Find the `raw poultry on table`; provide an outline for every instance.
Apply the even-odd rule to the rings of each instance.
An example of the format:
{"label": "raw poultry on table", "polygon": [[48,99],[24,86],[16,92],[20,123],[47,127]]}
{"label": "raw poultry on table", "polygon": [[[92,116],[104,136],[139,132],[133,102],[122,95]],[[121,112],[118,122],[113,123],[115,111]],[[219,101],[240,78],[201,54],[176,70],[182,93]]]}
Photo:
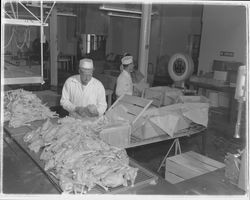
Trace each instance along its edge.
{"label": "raw poultry on table", "polygon": [[6,91],[4,95],[4,122],[9,121],[9,126],[12,127],[16,128],[22,126],[29,125],[30,122],[37,120],[41,120],[49,118],[53,118],[58,117],[58,113],[57,115],[56,112],[52,112],[45,104],[42,104],[42,102],[34,93],[21,89],[16,89],[18,90],[14,90]]}
{"label": "raw poultry on table", "polygon": [[105,190],[119,186],[126,186],[130,185],[133,186],[136,178],[138,169],[129,166],[129,159],[125,150],[107,144],[100,139],[98,133],[108,122],[106,118],[102,117],[94,121],[85,121],[68,117],[66,117],[58,120],[58,123],[52,123],[49,119],[44,122],[42,126],[27,133],[24,137],[24,141],[29,144],[29,149],[37,153],[41,151],[40,159],[45,162],[45,170],[54,175],[59,182],[59,184],[63,191],[69,193],[85,193],[93,188],[97,185],[101,187]]}

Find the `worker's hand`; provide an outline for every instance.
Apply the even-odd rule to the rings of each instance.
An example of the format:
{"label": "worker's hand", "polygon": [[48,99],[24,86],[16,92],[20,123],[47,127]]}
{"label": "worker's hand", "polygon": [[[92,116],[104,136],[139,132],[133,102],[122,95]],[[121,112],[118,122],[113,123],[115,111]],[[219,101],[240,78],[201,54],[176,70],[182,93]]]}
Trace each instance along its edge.
{"label": "worker's hand", "polygon": [[75,112],[70,112],[70,116],[76,119],[81,119],[82,117],[82,116]]}
{"label": "worker's hand", "polygon": [[86,107],[82,107],[78,106],[75,108],[75,112],[82,117],[84,117],[88,116],[88,111]]}
{"label": "worker's hand", "polygon": [[98,111],[95,105],[91,104],[85,107],[77,107],[75,108],[75,112],[82,117],[95,117],[99,115]]}
{"label": "worker's hand", "polygon": [[92,118],[93,117],[100,115],[99,114],[97,108],[94,104],[89,104],[87,107],[88,111]]}

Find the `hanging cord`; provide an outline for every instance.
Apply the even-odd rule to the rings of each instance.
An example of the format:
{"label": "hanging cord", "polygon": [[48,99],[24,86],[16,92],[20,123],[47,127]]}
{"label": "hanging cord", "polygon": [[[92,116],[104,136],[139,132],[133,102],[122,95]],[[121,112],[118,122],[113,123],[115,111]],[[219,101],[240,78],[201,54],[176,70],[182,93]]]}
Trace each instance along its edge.
{"label": "hanging cord", "polygon": [[[17,48],[22,50],[22,49],[26,43],[27,37],[27,30],[26,28],[24,36],[24,40],[21,46],[19,46],[17,41],[17,37],[16,35],[15,40]],[[16,32],[16,31],[15,30],[15,32]]]}
{"label": "hanging cord", "polygon": [[30,46],[30,30],[31,32],[30,28],[27,28],[27,32],[28,30],[27,35],[28,37],[26,43],[27,48],[31,47]]}
{"label": "hanging cord", "polygon": [[24,40],[22,44],[22,45],[19,46],[17,40],[17,31],[15,29],[15,28],[12,29],[12,33],[9,40],[5,46],[3,47],[6,48],[10,45],[13,38],[14,34],[16,34],[15,37],[15,41],[17,48],[21,49],[24,47],[25,43],[26,45],[29,49],[30,45],[30,28],[26,28],[25,31],[24,36]]}
{"label": "hanging cord", "polygon": [[7,43],[4,47],[5,48],[7,48],[10,44],[14,35],[15,31],[13,27],[12,32],[12,33],[8,42]]}

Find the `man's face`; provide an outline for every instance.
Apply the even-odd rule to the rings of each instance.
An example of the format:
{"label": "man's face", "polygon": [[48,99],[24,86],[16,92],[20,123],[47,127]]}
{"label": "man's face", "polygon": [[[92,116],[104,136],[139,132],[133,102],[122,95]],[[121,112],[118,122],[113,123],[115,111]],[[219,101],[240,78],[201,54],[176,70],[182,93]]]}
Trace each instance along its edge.
{"label": "man's face", "polygon": [[91,80],[93,73],[93,69],[86,69],[80,68],[79,71],[81,82],[83,85],[87,85],[90,80]]}
{"label": "man's face", "polygon": [[129,67],[129,71],[130,73],[134,71],[134,63],[130,63],[132,64],[129,64],[128,69]]}

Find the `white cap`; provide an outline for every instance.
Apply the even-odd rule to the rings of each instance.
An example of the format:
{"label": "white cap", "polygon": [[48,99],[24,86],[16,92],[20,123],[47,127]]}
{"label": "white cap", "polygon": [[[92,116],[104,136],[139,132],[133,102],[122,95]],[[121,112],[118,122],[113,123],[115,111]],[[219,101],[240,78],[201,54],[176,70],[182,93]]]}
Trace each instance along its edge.
{"label": "white cap", "polygon": [[85,59],[81,59],[79,64],[79,68],[84,69],[93,69],[93,63],[92,59],[84,58]]}
{"label": "white cap", "polygon": [[133,57],[131,56],[126,56],[122,58],[121,61],[123,65],[128,65],[132,63],[133,63]]}

